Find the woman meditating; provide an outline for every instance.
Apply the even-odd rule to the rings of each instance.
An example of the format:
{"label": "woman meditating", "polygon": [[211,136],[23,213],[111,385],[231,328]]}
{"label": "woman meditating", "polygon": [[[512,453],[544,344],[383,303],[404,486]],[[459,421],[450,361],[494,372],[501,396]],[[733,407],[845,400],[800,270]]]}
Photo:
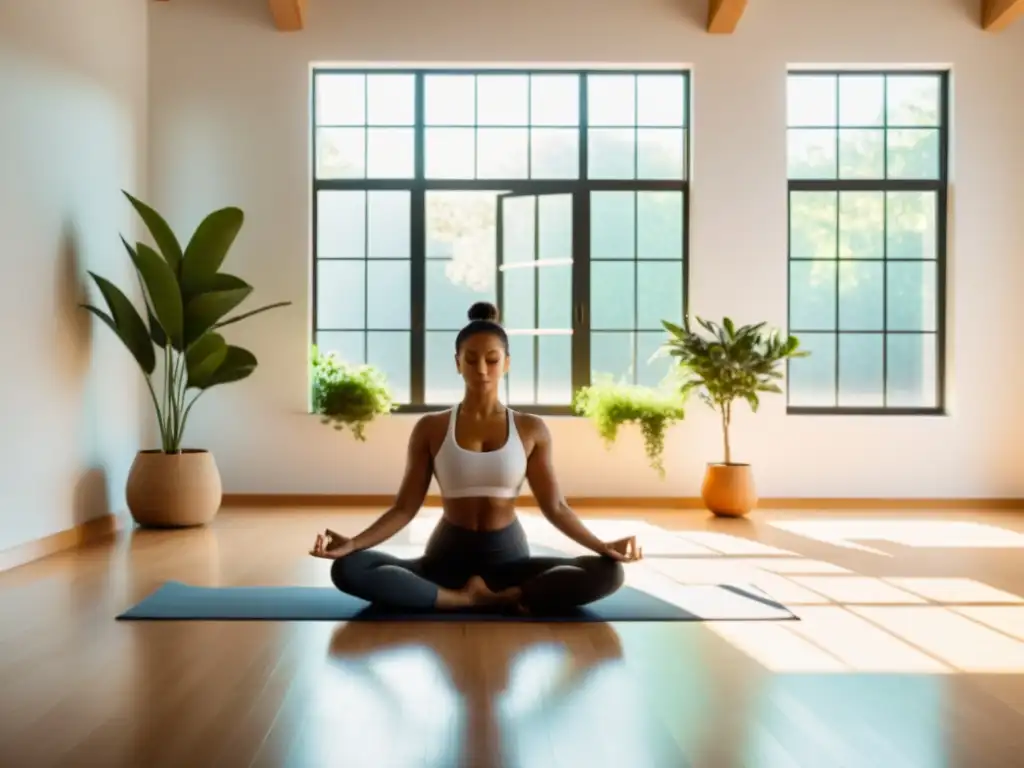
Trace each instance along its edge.
{"label": "woman meditating", "polygon": [[[590,532],[568,506],[553,475],[551,435],[541,418],[508,410],[499,400],[499,386],[510,365],[508,339],[492,303],[476,303],[469,309],[469,322],[456,337],[455,365],[466,383],[463,400],[449,411],[422,416],[411,433],[404,477],[393,506],[363,532],[350,538],[329,530],[317,536],[311,555],[332,560],[331,579],[339,590],[378,605],[407,610],[456,610],[482,607],[536,614],[551,614],[576,608],[610,595],[624,583],[623,563],[642,557],[633,537],[605,543]],[[516,516],[515,501],[526,479],[544,516],[563,534],[596,554],[579,557],[543,557],[530,555],[524,528]],[[432,476],[436,476],[443,496],[443,516],[429,538],[423,556],[407,560],[373,549],[407,526],[422,507]]]}

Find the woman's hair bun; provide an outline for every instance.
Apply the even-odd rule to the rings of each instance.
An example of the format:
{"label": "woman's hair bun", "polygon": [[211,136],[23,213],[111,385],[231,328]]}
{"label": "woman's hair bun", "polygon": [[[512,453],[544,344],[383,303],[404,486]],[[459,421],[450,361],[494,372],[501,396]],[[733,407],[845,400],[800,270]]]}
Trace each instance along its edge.
{"label": "woman's hair bun", "polygon": [[487,302],[475,302],[469,309],[467,314],[470,321],[481,321],[498,322],[499,318],[499,310],[493,303]]}

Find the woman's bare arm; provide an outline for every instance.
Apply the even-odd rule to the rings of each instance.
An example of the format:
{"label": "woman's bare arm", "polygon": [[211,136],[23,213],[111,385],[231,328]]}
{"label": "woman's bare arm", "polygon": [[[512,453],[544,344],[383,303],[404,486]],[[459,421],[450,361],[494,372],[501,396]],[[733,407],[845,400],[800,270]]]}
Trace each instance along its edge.
{"label": "woman's bare arm", "polygon": [[539,417],[529,416],[530,434],[535,437],[535,445],[529,457],[527,467],[527,479],[543,515],[548,521],[569,538],[581,545],[599,554],[621,559],[618,554],[589,530],[568,505],[558,485],[553,468],[552,438],[546,424]]}
{"label": "woman's bare arm", "polygon": [[380,518],[351,540],[350,546],[352,551],[371,548],[388,540],[408,525],[420,510],[429,487],[432,474],[432,456],[430,448],[431,415],[421,418],[414,427],[408,443],[405,473],[394,503]]}

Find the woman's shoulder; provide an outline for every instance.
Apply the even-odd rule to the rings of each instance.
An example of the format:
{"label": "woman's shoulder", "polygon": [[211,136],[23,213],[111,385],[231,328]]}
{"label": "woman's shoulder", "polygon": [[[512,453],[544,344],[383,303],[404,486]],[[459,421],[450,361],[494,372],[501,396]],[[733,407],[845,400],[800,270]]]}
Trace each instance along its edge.
{"label": "woman's shoulder", "polygon": [[534,414],[525,413],[509,409],[513,415],[517,430],[520,434],[534,438],[538,438],[547,434],[547,427],[542,417]]}
{"label": "woman's shoulder", "polygon": [[417,419],[413,432],[414,436],[431,440],[446,432],[451,410],[442,411],[424,414]]}

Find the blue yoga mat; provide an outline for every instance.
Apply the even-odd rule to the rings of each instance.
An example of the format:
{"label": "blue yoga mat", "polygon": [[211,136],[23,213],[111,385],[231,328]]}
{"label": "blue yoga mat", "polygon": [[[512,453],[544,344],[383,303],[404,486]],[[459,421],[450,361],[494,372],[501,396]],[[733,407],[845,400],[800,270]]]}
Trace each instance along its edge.
{"label": "blue yoga mat", "polygon": [[277,586],[203,587],[170,580],[132,608],[116,617],[121,620],[384,621],[629,622],[654,622],[799,620],[792,612],[754,587],[743,585],[680,585],[671,602],[631,587],[625,587],[608,597],[576,611],[556,616],[527,617],[511,614],[461,611],[455,612],[412,612],[383,609],[329,587]]}

